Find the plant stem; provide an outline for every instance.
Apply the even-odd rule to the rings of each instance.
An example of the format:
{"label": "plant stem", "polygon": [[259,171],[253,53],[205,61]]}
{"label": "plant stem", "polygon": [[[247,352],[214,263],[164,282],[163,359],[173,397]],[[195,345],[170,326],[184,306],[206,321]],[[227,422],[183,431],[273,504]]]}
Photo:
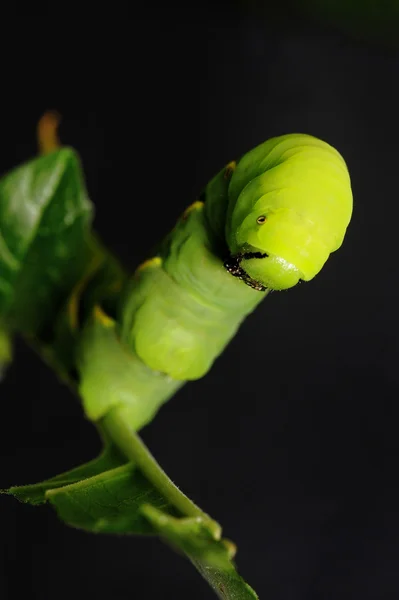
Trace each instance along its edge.
{"label": "plant stem", "polygon": [[130,461],[134,462],[151,483],[160,491],[163,496],[181,512],[184,516],[201,518],[208,527],[215,540],[219,540],[221,536],[221,529],[220,525],[204,512],[182,492],[179,489],[170,479],[157,462],[136,432],[126,424],[117,407],[108,412],[101,422],[102,427],[116,445]]}

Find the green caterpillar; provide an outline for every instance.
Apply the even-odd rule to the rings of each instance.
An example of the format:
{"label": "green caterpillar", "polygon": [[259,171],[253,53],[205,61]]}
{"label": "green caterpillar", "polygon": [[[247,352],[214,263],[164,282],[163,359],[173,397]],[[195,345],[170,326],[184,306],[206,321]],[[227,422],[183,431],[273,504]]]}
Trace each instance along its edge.
{"label": "green caterpillar", "polygon": [[[182,382],[204,376],[236,332],[242,321],[264,298],[263,290],[292,288],[300,279],[310,280],[319,272],[330,254],[341,245],[352,211],[352,195],[348,171],[340,154],[330,146],[314,137],[303,135],[287,135],[269,140],[242,157],[237,163],[231,163],[212,179],[196,202],[186,210],[155,256],[141,265],[126,287],[118,313],[118,336],[138,359],[133,395],[126,388],[122,396],[129,399],[127,417],[137,428],[152,415],[153,407],[168,399]],[[106,364],[102,360],[96,366],[87,359],[85,369],[90,368],[92,374],[82,392],[93,418],[101,418],[118,399],[116,391],[112,402]],[[143,363],[150,368],[145,379],[142,369]],[[144,405],[150,414],[137,409]],[[141,402],[140,398],[150,398],[148,403]]]}
{"label": "green caterpillar", "polygon": [[127,422],[137,430],[150,421],[160,406],[186,381],[204,377],[244,320],[264,298],[267,291],[289,289],[301,280],[309,281],[320,271],[331,253],[341,246],[352,212],[352,194],[349,174],[342,156],[327,143],[308,135],[291,134],[269,139],[220,171],[207,185],[197,201],[186,210],[154,256],[141,265],[131,278],[91,232],[92,207],[86,193],[78,159],[72,149],[52,147],[48,153],[17,169],[3,179],[0,186],[0,224],[9,231],[0,238],[0,312],[7,327],[36,339],[48,358],[54,359],[60,372],[69,377],[73,373],[87,416],[97,422],[114,406],[122,407]]}
{"label": "green caterpillar", "polygon": [[[344,162],[338,152],[320,140],[304,135],[286,135],[266,142],[245,155],[237,164],[232,163],[209,183],[201,197],[182,217],[157,257],[142,267],[129,289],[122,313],[122,338],[151,369],[163,372],[176,379],[196,379],[203,376],[234,334],[241,321],[263,299],[258,291],[287,289],[302,280],[309,281],[320,271],[330,253],[340,247],[351,216],[352,198],[349,176]],[[226,270],[243,281],[252,289],[245,288],[240,282],[227,276]],[[223,265],[219,257],[228,251],[230,255]]]}

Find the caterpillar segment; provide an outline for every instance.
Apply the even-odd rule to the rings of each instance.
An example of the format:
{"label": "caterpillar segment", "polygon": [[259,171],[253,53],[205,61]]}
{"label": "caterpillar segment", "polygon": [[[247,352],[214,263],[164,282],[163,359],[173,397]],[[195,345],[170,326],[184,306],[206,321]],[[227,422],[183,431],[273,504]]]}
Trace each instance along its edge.
{"label": "caterpillar segment", "polygon": [[137,271],[126,291],[120,312],[122,341],[136,352],[139,358],[152,369],[181,381],[198,379],[207,373],[214,361],[235,334],[242,321],[263,298],[253,290],[244,288],[237,279],[231,278],[223,265],[223,261],[214,251],[214,240],[206,222],[203,203],[196,203],[187,210],[176,226],[159,261]]}

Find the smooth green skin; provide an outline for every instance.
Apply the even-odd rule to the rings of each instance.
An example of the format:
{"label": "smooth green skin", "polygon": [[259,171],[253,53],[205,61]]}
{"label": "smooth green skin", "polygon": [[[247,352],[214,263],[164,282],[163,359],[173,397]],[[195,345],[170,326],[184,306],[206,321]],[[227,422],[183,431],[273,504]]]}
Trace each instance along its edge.
{"label": "smooth green skin", "polygon": [[191,211],[186,219],[181,218],[165,246],[162,263],[147,267],[134,276],[128,288],[121,312],[121,339],[129,347],[154,371],[164,373],[179,381],[198,379],[206,374],[236,332],[243,319],[263,300],[264,295],[244,285],[238,279],[232,278],[223,266],[223,262],[212,250],[212,239],[206,223],[203,207]]}
{"label": "smooth green skin", "polygon": [[[226,237],[230,252],[234,255],[247,252],[267,253],[268,257],[243,260],[240,265],[250,276],[268,288],[276,290],[287,289],[297,284],[299,280],[309,281],[319,273],[331,253],[340,247],[351,218],[353,201],[349,174],[344,160],[336,150],[326,143],[309,135],[291,134],[270,139],[249,152],[239,161],[231,179],[228,191],[229,200],[226,223]],[[265,223],[260,224],[256,221],[260,217],[266,217]]]}
{"label": "smooth green skin", "polygon": [[119,408],[124,419],[136,432],[151,421],[161,405],[177,392],[183,383],[161,373],[152,371],[137,355],[133,350],[128,348],[118,336],[116,322],[108,319],[104,322],[93,314],[82,331],[77,353],[77,365],[80,376],[78,387],[86,415],[91,421],[98,422],[114,408]]}

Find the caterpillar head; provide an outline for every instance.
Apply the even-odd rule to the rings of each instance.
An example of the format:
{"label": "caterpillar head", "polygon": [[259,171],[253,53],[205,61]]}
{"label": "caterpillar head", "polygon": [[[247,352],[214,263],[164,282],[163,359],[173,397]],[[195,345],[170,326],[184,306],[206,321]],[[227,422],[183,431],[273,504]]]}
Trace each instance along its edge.
{"label": "caterpillar head", "polygon": [[244,156],[239,163],[232,177],[229,188],[229,216],[226,228],[226,236],[231,254],[225,265],[230,273],[242,279],[249,285],[259,290],[271,289],[282,290],[295,286],[300,280],[309,281],[320,271],[331,253],[341,246],[352,212],[352,195],[349,176],[345,163],[338,152],[321,140],[306,135],[290,135],[272,139]]}

